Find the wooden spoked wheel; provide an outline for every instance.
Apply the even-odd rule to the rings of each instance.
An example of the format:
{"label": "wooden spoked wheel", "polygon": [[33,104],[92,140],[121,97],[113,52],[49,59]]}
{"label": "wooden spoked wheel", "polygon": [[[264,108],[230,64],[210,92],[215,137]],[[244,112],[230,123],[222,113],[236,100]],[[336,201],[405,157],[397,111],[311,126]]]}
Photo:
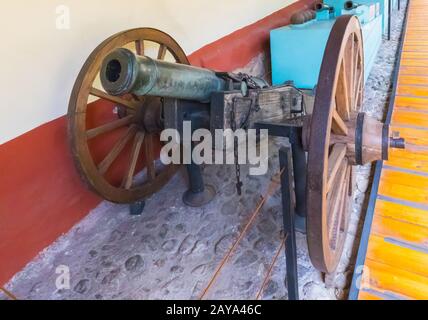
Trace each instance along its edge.
{"label": "wooden spoked wheel", "polygon": [[95,49],[86,61],[77,78],[70,98],[68,115],[69,123],[69,135],[73,156],[80,175],[90,188],[103,198],[118,203],[131,203],[148,196],[159,190],[176,172],[177,166],[162,166],[157,160],[160,147],[159,133],[162,129],[162,100],[158,98],[143,98],[130,95],[119,97],[110,96],[101,88],[99,74],[103,59],[113,50],[124,47],[133,51],[139,55],[147,55],[160,60],[166,60],[183,64],[189,64],[187,57],[178,44],[168,35],[158,30],[149,28],[138,28],[119,33],[106,40]]}
{"label": "wooden spoked wheel", "polygon": [[349,224],[350,210],[349,206],[353,190],[353,177],[352,156],[345,143],[335,143],[335,136],[346,136],[353,137],[356,131],[352,129],[352,123],[361,107],[363,98],[364,77],[363,70],[363,54],[361,28],[357,17],[346,15],[338,18],[334,25],[328,40],[321,67],[314,107],[310,125],[310,132],[308,146],[307,216],[307,232],[309,251],[313,265],[322,272],[331,273],[337,268],[343,249]]}

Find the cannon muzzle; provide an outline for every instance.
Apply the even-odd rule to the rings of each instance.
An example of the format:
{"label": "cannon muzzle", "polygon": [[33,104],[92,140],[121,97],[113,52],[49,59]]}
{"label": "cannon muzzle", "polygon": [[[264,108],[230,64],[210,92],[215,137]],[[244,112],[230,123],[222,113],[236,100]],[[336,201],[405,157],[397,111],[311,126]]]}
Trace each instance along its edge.
{"label": "cannon muzzle", "polygon": [[351,10],[355,9],[359,6],[361,5],[352,1],[346,1],[344,4],[344,9],[347,10]]}
{"label": "cannon muzzle", "polygon": [[331,11],[331,7],[326,4],[322,3],[323,2],[319,2],[314,5],[314,7],[315,11],[320,12],[326,10]]}
{"label": "cannon muzzle", "polygon": [[146,95],[189,100],[205,102],[210,100],[211,94],[216,91],[222,91],[226,89],[226,83],[222,78],[218,77],[214,71],[196,67],[153,59],[146,56],[138,56],[128,49],[121,48],[113,51],[103,61],[100,73],[101,81],[103,87],[110,95],[119,96],[129,93],[141,96]]}

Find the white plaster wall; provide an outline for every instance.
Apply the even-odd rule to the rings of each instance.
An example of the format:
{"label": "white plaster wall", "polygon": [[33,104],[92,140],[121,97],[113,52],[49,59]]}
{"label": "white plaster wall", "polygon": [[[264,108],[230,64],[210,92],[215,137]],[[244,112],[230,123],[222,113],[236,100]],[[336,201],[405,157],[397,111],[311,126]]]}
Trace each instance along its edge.
{"label": "white plaster wall", "polygon": [[[12,139],[42,124],[66,114],[69,96],[75,79],[83,63],[92,50],[103,40],[114,33],[130,28],[148,26],[158,28],[172,35],[181,45],[188,54],[211,42],[260,19],[294,2],[294,0],[114,0],[16,0],[12,1],[1,1],[0,40],[0,144]],[[56,26],[58,15],[56,11],[61,4],[70,9],[70,30],[58,30]]]}

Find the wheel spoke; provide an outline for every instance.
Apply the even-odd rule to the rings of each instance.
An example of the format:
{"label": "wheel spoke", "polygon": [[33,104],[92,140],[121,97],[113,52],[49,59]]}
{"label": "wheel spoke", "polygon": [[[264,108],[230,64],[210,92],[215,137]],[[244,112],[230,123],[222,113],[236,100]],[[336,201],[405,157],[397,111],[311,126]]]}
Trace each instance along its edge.
{"label": "wheel spoke", "polygon": [[349,217],[348,206],[347,207],[349,197],[348,194],[349,180],[350,166],[348,165],[346,169],[344,180],[344,184],[340,197],[338,210],[335,216],[334,224],[331,231],[330,243],[330,247],[334,250],[338,249],[339,240],[341,239],[345,240],[341,236],[342,233],[346,232],[345,228],[347,225]]}
{"label": "wheel spoke", "polygon": [[138,159],[140,154],[142,143],[143,143],[145,134],[142,132],[138,132],[135,136],[132,150],[131,155],[129,166],[123,181],[123,187],[128,190],[131,189],[132,186]]}
{"label": "wheel spoke", "polygon": [[94,138],[100,135],[128,125],[130,124],[134,121],[134,117],[132,114],[121,119],[116,120],[103,125],[96,128],[91,129],[86,132],[87,139],[89,140]]}
{"label": "wheel spoke", "polygon": [[156,171],[154,159],[153,148],[153,135],[151,134],[146,136],[144,140],[144,149],[145,163],[147,168],[148,178],[148,179],[152,181],[156,178]]}
{"label": "wheel spoke", "polygon": [[134,103],[134,102],[123,99],[119,97],[109,95],[106,93],[100,90],[93,87],[92,87],[90,91],[90,94],[96,97],[110,101],[124,106],[131,109],[136,109],[138,108],[138,104]]}
{"label": "wheel spoke", "polygon": [[351,166],[350,169],[350,177],[349,190],[349,194],[347,195],[351,196],[353,195],[356,183],[356,168],[355,166]]}
{"label": "wheel spoke", "polygon": [[[180,64],[188,65],[189,61],[186,54],[172,37],[160,31],[150,28],[137,28],[122,32],[108,39],[95,49],[86,60],[74,84],[73,93],[70,98],[68,115],[73,154],[77,161],[77,169],[83,180],[95,191],[105,199],[119,203],[130,203],[151,195],[165,185],[177,171],[179,166],[156,167],[157,163],[147,165],[148,170],[147,175],[154,179],[146,178],[146,172],[140,184],[140,164],[146,168],[145,160],[142,155],[145,147],[141,144],[141,155],[138,159],[132,189],[128,190],[117,184],[114,175],[120,171],[119,184],[123,183],[125,173],[129,170],[130,153],[134,143],[134,137],[139,130],[137,122],[140,111],[145,102],[146,98],[130,94],[122,95],[117,97],[110,94],[99,85],[99,71],[106,56],[113,50],[120,48],[128,48],[140,56],[150,54],[151,49],[154,49],[153,58],[167,59]],[[104,112],[117,111],[117,117],[107,120],[113,122],[106,125],[102,118]],[[97,103],[105,105],[98,107],[106,109],[100,113],[93,110]],[[157,135],[152,138],[155,145],[153,156],[157,159],[156,149]],[[88,120],[95,120],[95,125],[88,126]],[[130,115],[134,115],[134,121],[129,122]],[[113,141],[100,140],[104,138],[113,138]],[[89,102],[96,100],[95,106]]]}
{"label": "wheel spoke", "polygon": [[343,205],[342,204],[344,196],[346,193],[346,189],[347,181],[346,183],[347,163],[346,159],[341,161],[339,170],[337,178],[334,184],[337,187],[331,191],[328,201],[328,219],[327,223],[328,229],[328,237],[330,241],[330,247],[334,248],[333,246],[337,239],[340,225],[340,217]]}
{"label": "wheel spoke", "polygon": [[123,137],[118,140],[109,153],[104,159],[98,166],[98,170],[102,176],[103,175],[104,175],[125,147],[127,144],[131,139],[133,137],[137,130],[135,126],[131,126]]}
{"label": "wheel spoke", "polygon": [[328,192],[330,191],[333,185],[333,183],[335,179],[340,166],[342,162],[345,157],[347,148],[346,144],[338,143],[332,147],[332,151],[329,157],[328,162],[328,179],[327,188]]}
{"label": "wheel spoke", "polygon": [[343,205],[341,221],[340,222],[340,229],[342,232],[345,231],[348,224],[349,216],[348,208],[347,203],[349,199],[352,195],[352,193],[350,193],[351,185],[353,182],[353,173],[354,169],[352,166],[348,166],[345,181],[349,183],[347,183],[344,201],[345,201]]}
{"label": "wheel spoke", "polygon": [[354,67],[353,82],[353,100],[352,111],[355,111],[358,105],[358,96],[359,86],[358,82],[361,75],[361,71],[359,63],[360,55],[359,47],[355,45],[354,44],[354,49],[355,53],[353,58],[354,64],[353,62]]}
{"label": "wheel spoke", "polygon": [[355,99],[355,72],[356,74],[355,57],[356,54],[355,49],[355,34],[352,34],[352,35],[349,42],[350,43],[349,56],[350,54],[348,61],[349,61],[348,65],[349,71],[348,76],[349,74],[349,89],[350,97],[349,95],[350,101],[350,111],[354,110]]}
{"label": "wheel spoke", "polygon": [[163,44],[160,44],[160,45],[157,58],[159,60],[164,60],[167,52],[167,46]]}
{"label": "wheel spoke", "polygon": [[342,118],[346,121],[349,120],[350,114],[350,97],[348,88],[348,74],[345,59],[344,57],[340,70],[335,99],[337,107],[337,111]]}
{"label": "wheel spoke", "polygon": [[[358,74],[358,78],[356,82],[355,97],[355,107],[356,107],[361,104],[360,98],[361,100],[362,96],[362,86],[363,76],[363,72],[361,72]],[[359,68],[361,68],[361,66],[357,67]],[[362,69],[358,69],[360,70]]]}
{"label": "wheel spoke", "polygon": [[345,123],[342,119],[335,107],[333,110],[332,130],[335,134],[347,136],[348,134],[348,129]]}
{"label": "wheel spoke", "polygon": [[136,40],[135,43],[136,51],[137,55],[142,56],[146,55],[145,54],[144,40]]}

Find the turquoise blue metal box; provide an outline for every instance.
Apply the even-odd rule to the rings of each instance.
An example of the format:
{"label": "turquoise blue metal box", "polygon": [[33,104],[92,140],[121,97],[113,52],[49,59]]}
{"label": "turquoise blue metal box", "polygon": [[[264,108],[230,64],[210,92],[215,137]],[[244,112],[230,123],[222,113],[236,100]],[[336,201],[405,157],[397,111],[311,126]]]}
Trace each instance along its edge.
{"label": "turquoise blue metal box", "polygon": [[273,85],[280,85],[292,80],[295,86],[304,89],[313,89],[317,84],[321,65],[328,38],[337,17],[344,14],[353,14],[359,19],[362,31],[364,52],[364,74],[366,80],[372,68],[382,40],[383,28],[383,11],[385,7],[378,2],[373,1],[366,4],[355,3],[351,1],[331,0],[318,5],[315,18],[300,24],[293,24],[280,28],[271,31],[271,44],[272,78]]}

